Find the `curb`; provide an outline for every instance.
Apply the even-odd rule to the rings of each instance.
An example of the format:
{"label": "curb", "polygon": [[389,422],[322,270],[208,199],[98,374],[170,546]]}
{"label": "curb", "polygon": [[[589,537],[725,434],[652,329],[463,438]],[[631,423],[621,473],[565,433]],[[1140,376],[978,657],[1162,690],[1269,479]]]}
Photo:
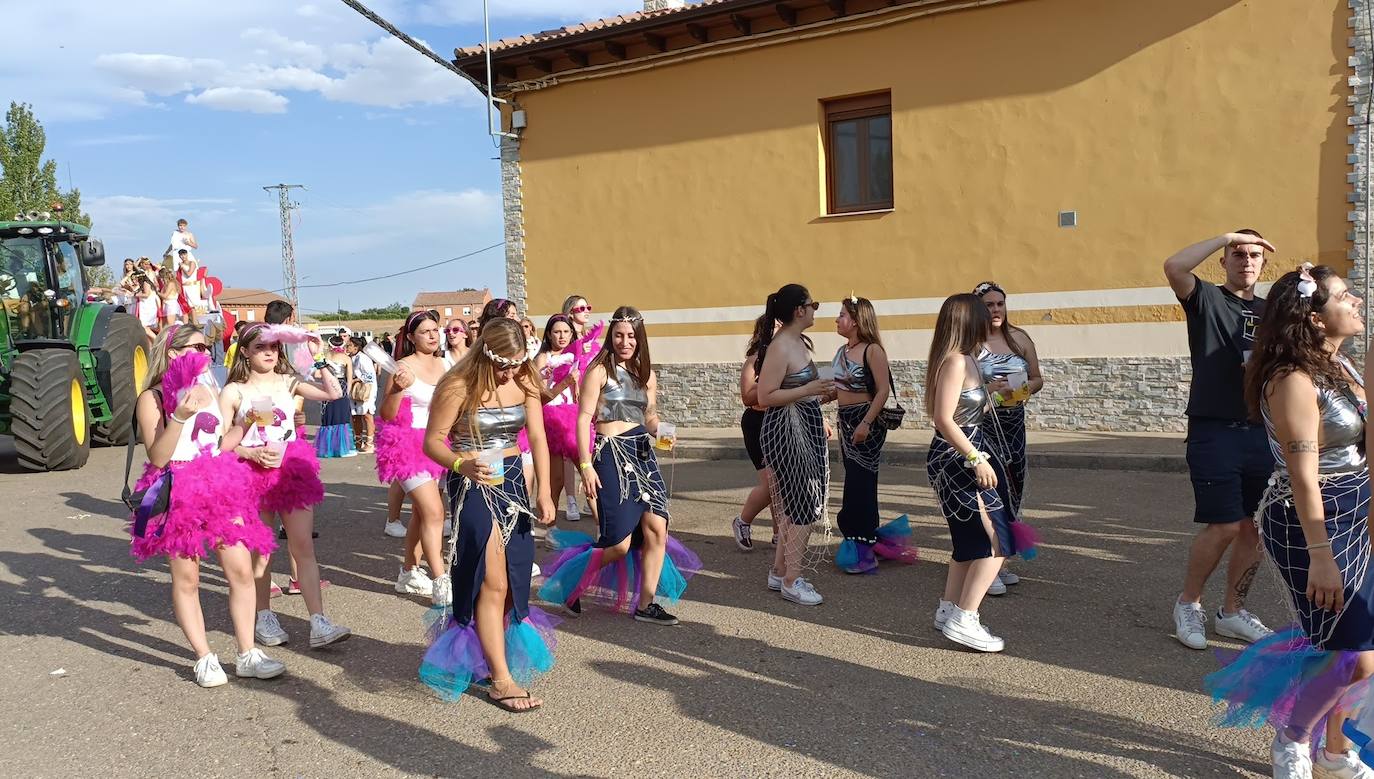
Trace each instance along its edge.
{"label": "curb", "polygon": [[[1188,473],[1185,455],[1100,453],[1080,451],[1068,452],[1038,452],[1032,447],[1029,456],[1030,467],[1041,468],[1083,470],[1139,471],[1166,473]],[[681,441],[676,448],[678,457],[711,460],[748,460],[742,442],[719,443],[713,442]],[[902,466],[921,466],[925,463],[928,447],[914,444],[888,444],[883,451],[883,464]],[[838,443],[830,442],[831,456],[837,461],[839,457]]]}

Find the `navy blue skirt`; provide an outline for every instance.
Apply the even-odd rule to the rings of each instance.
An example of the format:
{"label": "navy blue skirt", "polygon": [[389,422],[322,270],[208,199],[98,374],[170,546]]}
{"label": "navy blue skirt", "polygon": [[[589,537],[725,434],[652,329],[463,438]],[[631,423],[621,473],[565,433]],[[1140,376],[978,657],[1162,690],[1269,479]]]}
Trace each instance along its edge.
{"label": "navy blue skirt", "polygon": [[[521,456],[505,458],[504,482],[496,486],[474,483],[454,472],[449,473],[447,488],[456,522],[456,559],[450,572],[453,586],[453,622],[464,626],[472,620],[474,607],[484,579],[488,539],[493,532],[500,532],[491,508],[514,504],[528,510],[530,506]],[[506,573],[511,611],[522,621],[529,613],[532,566],[535,556],[535,546],[529,514],[521,512],[516,515],[515,525],[505,549]],[[503,498],[488,498],[486,491],[502,493]]]}
{"label": "navy blue skirt", "polygon": [[1344,584],[1344,607],[1339,614],[1316,608],[1306,596],[1310,559],[1293,500],[1266,494],[1264,511],[1259,522],[1259,528],[1266,551],[1286,583],[1303,632],[1317,649],[1363,651],[1374,649],[1374,571],[1369,571],[1370,545],[1368,522],[1370,487],[1368,471],[1323,477],[1321,491],[1326,528],[1332,544],[1331,550]]}
{"label": "navy blue skirt", "polygon": [[653,513],[668,521],[667,491],[657,461],[652,437],[641,425],[617,436],[607,437],[598,434],[594,449],[593,467],[601,484],[594,507],[598,520],[599,536],[594,546],[603,548],[615,546],[630,536],[632,549],[639,547],[642,541],[641,522],[645,513]]}
{"label": "navy blue skirt", "polygon": [[[979,428],[963,428],[976,449],[990,453],[989,462],[997,476],[997,487],[993,489],[980,489],[973,469],[965,467],[966,458],[937,432],[928,450],[927,473],[951,533],[954,561],[963,562],[990,557],[1010,557],[1018,552],[1011,526],[1013,521],[1007,473],[995,452],[990,452],[984,433]],[[996,549],[981,520],[980,501],[990,520],[997,542]]]}

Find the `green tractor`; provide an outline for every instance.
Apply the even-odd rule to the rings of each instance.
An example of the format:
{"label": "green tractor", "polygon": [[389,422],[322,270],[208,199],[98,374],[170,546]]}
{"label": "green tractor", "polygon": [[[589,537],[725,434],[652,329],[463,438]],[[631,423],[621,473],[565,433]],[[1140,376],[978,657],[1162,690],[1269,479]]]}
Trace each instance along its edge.
{"label": "green tractor", "polygon": [[134,435],[133,417],[138,391],[148,371],[148,340],[140,322],[121,307],[87,299],[87,268],[105,264],[104,246],[82,225],[53,219],[49,213],[31,212],[0,223],[0,334],[0,434],[12,435],[20,466],[37,472],[80,468],[87,462],[92,443],[111,446],[128,444]]}

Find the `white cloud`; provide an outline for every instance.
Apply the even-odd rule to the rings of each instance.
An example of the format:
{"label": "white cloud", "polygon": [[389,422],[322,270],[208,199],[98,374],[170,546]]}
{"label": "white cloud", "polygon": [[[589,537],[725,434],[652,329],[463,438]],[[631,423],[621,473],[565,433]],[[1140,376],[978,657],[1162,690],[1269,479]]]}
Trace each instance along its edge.
{"label": "white cloud", "polygon": [[194,89],[198,85],[211,81],[227,68],[220,60],[204,58],[190,58],[162,54],[124,53],[98,55],[94,62],[96,68],[114,77],[121,87],[162,96],[169,96]]}
{"label": "white cloud", "polygon": [[233,86],[235,87],[213,87],[196,94],[188,94],[184,100],[189,104],[205,106],[217,110],[259,113],[284,113],[289,102],[287,98],[269,90]]}
{"label": "white cloud", "polygon": [[[126,245],[125,254],[133,253],[141,255],[160,250],[166,246],[152,246],[170,235],[177,219],[186,218],[192,222],[193,227],[203,223],[212,223],[222,217],[235,212],[235,200],[220,198],[159,198],[137,195],[83,196],[83,208],[91,215],[97,236],[112,242],[123,241]],[[139,242],[131,247],[126,244]]]}
{"label": "white cloud", "polygon": [[478,103],[478,94],[469,83],[425,58],[397,39],[388,36],[370,46],[346,48],[341,52],[348,62],[343,77],[333,80],[320,91],[323,96],[335,101],[394,108],[423,103],[443,103],[454,99],[473,104]]}
{"label": "white cloud", "polygon": [[327,62],[323,48],[317,45],[288,38],[275,30],[259,28],[250,28],[243,31],[240,37],[247,42],[256,44],[261,47],[257,52],[264,55],[274,55],[282,61],[286,63],[312,69],[322,68]]}
{"label": "white cloud", "polygon": [[[640,11],[644,8],[641,0],[491,0],[490,12],[492,19],[528,19],[549,18],[572,22],[584,21]],[[421,3],[415,11],[415,17],[423,23],[440,25],[482,22],[482,3],[475,0],[431,0]]]}

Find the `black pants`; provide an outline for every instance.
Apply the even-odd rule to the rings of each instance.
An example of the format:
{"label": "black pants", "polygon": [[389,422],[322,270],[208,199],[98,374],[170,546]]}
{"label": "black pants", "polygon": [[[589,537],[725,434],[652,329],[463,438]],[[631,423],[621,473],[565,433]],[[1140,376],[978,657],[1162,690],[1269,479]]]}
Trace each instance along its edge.
{"label": "black pants", "polygon": [[840,427],[842,460],[844,464],[844,480],[841,507],[837,515],[839,529],[845,538],[871,545],[876,543],[879,524],[878,467],[887,430],[872,424],[865,442],[856,445],[851,442],[854,431],[870,409],[869,402],[839,407],[838,413]]}

